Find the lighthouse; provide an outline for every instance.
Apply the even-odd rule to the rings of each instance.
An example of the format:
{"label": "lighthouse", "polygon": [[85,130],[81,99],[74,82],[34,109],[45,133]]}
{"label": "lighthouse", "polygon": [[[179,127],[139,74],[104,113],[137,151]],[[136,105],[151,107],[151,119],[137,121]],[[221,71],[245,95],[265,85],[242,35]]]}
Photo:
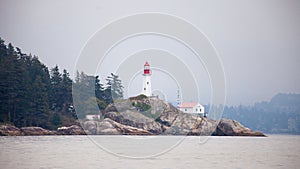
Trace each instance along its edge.
{"label": "lighthouse", "polygon": [[146,95],[147,97],[152,96],[151,83],[151,72],[149,63],[146,60],[146,63],[144,65],[143,82],[142,94]]}

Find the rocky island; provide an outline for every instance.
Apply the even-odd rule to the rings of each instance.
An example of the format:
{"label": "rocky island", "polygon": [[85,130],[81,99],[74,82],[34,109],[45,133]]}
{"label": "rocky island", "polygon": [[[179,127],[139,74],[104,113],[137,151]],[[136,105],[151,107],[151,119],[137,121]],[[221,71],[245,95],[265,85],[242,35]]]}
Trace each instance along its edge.
{"label": "rocky island", "polygon": [[127,100],[121,100],[107,106],[105,110],[100,114],[101,119],[89,120],[79,120],[79,124],[66,127],[61,127],[56,130],[51,131],[38,127],[24,127],[20,128],[10,125],[0,125],[0,136],[10,136],[43,135],[124,135],[193,135],[198,136],[202,135],[223,136],[266,136],[260,132],[254,132],[248,128],[245,127],[237,121],[229,119],[222,119],[218,121],[214,120],[194,114],[183,113],[172,105],[155,97],[145,97],[141,95],[140,96],[134,97]]}

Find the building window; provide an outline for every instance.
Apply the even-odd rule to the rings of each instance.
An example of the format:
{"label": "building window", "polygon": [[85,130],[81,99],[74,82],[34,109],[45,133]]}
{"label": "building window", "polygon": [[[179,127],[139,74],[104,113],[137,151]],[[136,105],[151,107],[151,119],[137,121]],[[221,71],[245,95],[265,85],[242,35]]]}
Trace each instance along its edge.
{"label": "building window", "polygon": [[184,110],[187,111],[187,109]]}
{"label": "building window", "polygon": [[146,88],[143,89],[146,90]]}
{"label": "building window", "polygon": [[198,111],[197,107],[196,109],[196,113]]}
{"label": "building window", "polygon": [[201,112],[201,108],[199,111]]}
{"label": "building window", "polygon": [[150,82],[147,82],[147,86],[149,83]]}

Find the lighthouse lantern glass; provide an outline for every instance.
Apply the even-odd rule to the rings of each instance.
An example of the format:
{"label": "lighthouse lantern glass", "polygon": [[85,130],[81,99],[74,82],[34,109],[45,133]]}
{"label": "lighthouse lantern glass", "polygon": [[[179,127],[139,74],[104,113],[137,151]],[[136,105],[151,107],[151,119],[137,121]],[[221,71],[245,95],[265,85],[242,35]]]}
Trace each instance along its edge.
{"label": "lighthouse lantern glass", "polygon": [[144,74],[150,74],[150,66],[148,65],[144,65]]}

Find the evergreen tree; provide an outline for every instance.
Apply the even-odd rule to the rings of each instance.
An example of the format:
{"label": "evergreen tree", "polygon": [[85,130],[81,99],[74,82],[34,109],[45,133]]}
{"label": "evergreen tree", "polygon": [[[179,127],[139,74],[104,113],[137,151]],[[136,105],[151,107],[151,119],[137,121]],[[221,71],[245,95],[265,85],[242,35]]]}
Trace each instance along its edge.
{"label": "evergreen tree", "polygon": [[48,95],[45,84],[44,85],[40,76],[37,76],[33,84],[33,100],[31,100],[31,105],[33,110],[32,115],[33,119],[32,117],[31,125],[45,127],[47,127],[47,123],[49,115],[48,102]]}
{"label": "evergreen tree", "polygon": [[6,84],[5,77],[6,79],[5,71],[6,67],[5,62],[5,57],[7,57],[7,47],[4,42],[4,40],[0,38],[0,122],[3,122],[7,120],[6,114],[8,111],[7,105],[6,102],[7,102],[5,94],[6,95],[7,95]]}
{"label": "evergreen tree", "polygon": [[61,125],[62,123],[60,115],[58,113],[54,113],[51,121],[54,126],[57,127]]}
{"label": "evergreen tree", "polygon": [[61,91],[63,103],[63,111],[67,111],[70,105],[72,105],[72,79],[71,81],[70,76],[66,69],[64,69],[63,72],[61,86]]}
{"label": "evergreen tree", "polygon": [[[123,97],[123,87],[121,81],[118,76],[112,73],[111,74],[111,75],[107,77],[106,90],[106,94],[108,94],[108,96],[110,92],[110,95],[109,99],[122,99]],[[113,100],[107,100],[111,102]]]}
{"label": "evergreen tree", "polygon": [[79,119],[80,118],[84,118],[86,114],[96,114],[100,111],[97,109],[97,111],[94,107],[96,101],[95,92],[95,77],[93,76],[88,76],[82,72],[79,74],[78,72],[77,74],[76,82],[73,86],[73,97],[77,98],[75,99],[76,113]]}
{"label": "evergreen tree", "polygon": [[80,82],[80,75],[79,71],[76,71],[75,84],[79,84]]}
{"label": "evergreen tree", "polygon": [[2,75],[3,81],[1,80],[3,83],[1,84],[3,88],[3,93],[4,101],[3,99],[4,104],[3,111],[7,113],[7,121],[11,123],[14,123],[16,115],[16,111],[18,107],[18,102],[17,98],[18,94],[18,83],[17,74],[21,72],[17,72],[18,66],[17,62],[18,62],[15,50],[11,43],[8,45],[7,52],[7,57],[5,57],[3,61],[4,67],[3,73]]}
{"label": "evergreen tree", "polygon": [[5,42],[0,36],[0,59],[3,59],[1,58],[7,56],[7,45],[6,47]]}
{"label": "evergreen tree", "polygon": [[62,78],[61,74],[57,65],[55,67],[51,69],[50,87],[50,95],[49,99],[50,101],[50,106],[52,110],[55,110],[60,111],[63,107],[63,103],[62,92],[61,88]]}
{"label": "evergreen tree", "polygon": [[100,83],[100,81],[99,76],[96,76],[95,79],[95,94],[97,99],[97,103],[100,110],[106,109],[104,108],[108,105],[105,102],[105,94],[103,84]]}
{"label": "evergreen tree", "polygon": [[39,126],[51,129],[56,126],[58,120],[53,124],[52,118],[59,119],[49,112],[49,107],[52,107],[54,112],[65,121],[61,121],[62,125],[71,125],[75,123],[75,119],[74,116],[67,114],[63,114],[70,110],[66,107],[72,104],[72,97],[71,93],[72,81],[69,77],[68,71],[64,70],[62,76],[59,72],[58,65],[51,70],[51,80],[48,68],[38,60],[37,56],[28,55],[23,53],[20,48],[16,48],[11,44],[5,45],[5,41],[0,38],[0,122],[11,123],[18,127],[29,126]]}
{"label": "evergreen tree", "polygon": [[17,77],[15,83],[16,83],[17,91],[17,96],[15,102],[17,105],[13,123],[17,126],[25,126],[29,125],[28,122],[31,117],[31,112],[33,112],[32,108],[30,107],[30,103],[32,99],[33,90],[32,81],[29,74],[30,74],[28,67],[24,61],[24,59],[25,55],[21,53],[23,52],[19,49],[17,54],[19,59],[18,60],[16,70],[16,74],[13,76]]}
{"label": "evergreen tree", "polygon": [[0,37],[0,122],[11,123],[18,127],[29,126],[38,126],[53,129],[58,126],[63,125],[70,125],[75,123],[74,109],[69,110],[73,106],[72,91],[72,86],[75,90],[75,96],[80,103],[76,106],[76,111],[81,118],[88,114],[98,114],[99,110],[103,110],[113,99],[123,98],[123,87],[120,79],[114,74],[108,75],[105,89],[100,81],[99,76],[90,76],[83,73],[77,73],[74,85],[67,70],[63,70],[61,75],[58,66],[53,67],[50,74],[47,67],[39,61],[37,56],[28,55],[22,52],[20,48],[15,48],[11,43],[5,46],[5,42]]}

